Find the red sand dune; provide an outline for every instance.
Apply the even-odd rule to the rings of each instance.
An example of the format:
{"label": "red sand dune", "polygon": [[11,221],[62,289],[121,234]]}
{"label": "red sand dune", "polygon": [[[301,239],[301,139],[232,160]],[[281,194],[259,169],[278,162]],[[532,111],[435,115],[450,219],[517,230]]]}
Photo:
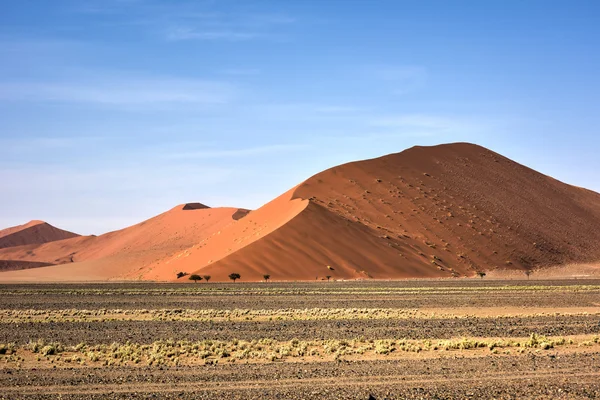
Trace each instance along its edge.
{"label": "red sand dune", "polygon": [[469,144],[452,144],[433,147],[418,147],[376,159],[350,163],[333,168],[316,175],[222,231],[218,237],[211,237],[192,249],[186,259],[172,260],[167,268],[158,264],[153,266],[152,272],[142,274],[146,279],[168,279],[170,269],[206,274],[217,280],[226,280],[229,273],[238,271],[245,280],[260,280],[263,274],[270,274],[272,279],[303,280],[322,279],[328,275],[334,278],[391,278],[471,276],[477,271],[497,268],[527,269],[573,262],[596,261],[600,259],[600,194],[561,183],[481,147]]}
{"label": "red sand dune", "polygon": [[0,260],[11,260],[12,263],[21,262],[41,262],[59,265],[32,270],[7,272],[1,276],[0,280],[98,280],[117,279],[127,273],[134,278],[137,270],[166,257],[186,256],[184,251],[199,241],[225,226],[234,222],[233,216],[243,214],[248,211],[232,208],[210,208],[196,204],[185,204],[136,225],[117,231],[98,236],[83,236],[44,244],[15,247],[0,250]]}
{"label": "red sand dune", "polygon": [[[565,184],[527,168],[487,149],[471,144],[459,143],[432,147],[414,147],[403,152],[375,159],[344,164],[315,175],[291,190],[241,219],[233,221],[231,208],[228,221],[211,231],[180,242],[176,251],[161,251],[149,257],[147,253],[155,243],[152,237],[139,238],[131,248],[124,246],[122,239],[81,246],[75,256],[73,267],[84,264],[79,270],[98,279],[121,278],[132,279],[173,280],[177,271],[210,275],[213,281],[228,280],[229,273],[238,272],[246,282],[260,280],[264,274],[270,274],[272,280],[306,280],[323,279],[328,275],[336,279],[346,279],[472,276],[476,271],[497,269],[520,270],[572,263],[597,262],[600,258],[600,194]],[[63,276],[59,266],[3,273],[0,280],[22,278],[35,275],[39,279]],[[15,259],[26,250],[39,254],[49,253],[44,247],[58,247],[56,242],[8,254],[0,250],[0,259]],[[26,261],[49,261],[46,259],[25,257]],[[162,233],[164,228],[156,227],[153,234]],[[120,257],[110,257],[117,250]]]}
{"label": "red sand dune", "polygon": [[59,229],[43,221],[33,220],[26,224],[5,229],[0,231],[0,249],[10,247],[32,244],[40,244],[79,236],[77,234]]}

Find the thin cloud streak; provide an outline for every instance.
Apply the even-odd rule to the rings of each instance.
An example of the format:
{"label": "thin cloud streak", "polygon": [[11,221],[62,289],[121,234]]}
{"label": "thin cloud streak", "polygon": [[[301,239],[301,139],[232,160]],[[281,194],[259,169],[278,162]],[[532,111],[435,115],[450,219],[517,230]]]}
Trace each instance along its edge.
{"label": "thin cloud streak", "polygon": [[174,152],[163,155],[163,158],[172,160],[177,159],[199,159],[222,158],[237,158],[268,154],[284,152],[291,152],[305,149],[309,146],[301,144],[282,144],[280,145],[272,145],[226,150],[205,150],[182,152]]}
{"label": "thin cloud streak", "polygon": [[61,149],[67,149],[85,146],[97,145],[105,140],[105,138],[98,136],[86,136],[70,137],[64,136],[62,137],[35,137],[12,139],[14,138],[0,138],[0,148],[9,153],[30,153]]}
{"label": "thin cloud streak", "polygon": [[473,130],[478,127],[481,127],[481,123],[472,119],[424,114],[409,114],[405,115],[377,118],[371,121],[371,126],[386,128],[417,129],[435,131],[446,131]]}
{"label": "thin cloud streak", "polygon": [[261,35],[254,32],[247,32],[223,30],[214,30],[205,31],[192,28],[182,27],[168,29],[166,36],[167,41],[205,40],[210,41],[218,40],[233,41],[245,41],[254,39],[260,37]]}
{"label": "thin cloud streak", "polygon": [[174,103],[217,104],[228,103],[233,96],[234,89],[230,84],[219,82],[162,78],[137,79],[88,79],[79,81],[59,82],[0,82],[0,101],[25,101],[85,103],[114,106],[164,104]]}
{"label": "thin cloud streak", "polygon": [[229,69],[224,69],[219,72],[226,75],[239,76],[248,76],[257,75],[261,73],[262,72],[258,69],[248,68],[247,69],[241,68],[233,68]]}

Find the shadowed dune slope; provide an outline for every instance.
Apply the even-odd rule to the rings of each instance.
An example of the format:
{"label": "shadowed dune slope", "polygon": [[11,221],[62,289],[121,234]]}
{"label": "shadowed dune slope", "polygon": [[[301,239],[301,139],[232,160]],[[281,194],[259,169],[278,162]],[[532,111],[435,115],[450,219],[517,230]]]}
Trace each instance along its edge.
{"label": "shadowed dune slope", "polygon": [[[567,263],[600,261],[600,194],[564,184],[479,146],[463,143],[431,147],[415,147],[400,153],[339,166],[315,175],[289,192],[246,217],[243,226],[235,224],[222,231],[215,245],[209,239],[185,259],[172,261],[175,269],[210,275],[217,280],[227,280],[228,273],[237,272],[246,280],[260,280],[263,274],[270,274],[272,279],[322,279],[328,275],[334,278],[390,278],[472,276],[477,271],[501,268],[523,270]],[[287,214],[283,218],[280,213],[284,208]],[[247,235],[242,239],[240,229]]]}
{"label": "shadowed dune slope", "polygon": [[74,233],[59,229],[43,221],[34,220],[26,224],[5,229],[0,231],[0,249],[5,248],[33,244],[40,244],[60,240],[71,238],[80,236]]}
{"label": "shadowed dune slope", "polygon": [[0,260],[0,272],[5,271],[21,270],[25,269],[36,268],[53,265],[53,264],[49,263],[39,262],[19,261],[7,260]]}
{"label": "shadowed dune slope", "polygon": [[136,225],[117,231],[98,236],[83,236],[44,244],[15,247],[0,250],[0,260],[11,260],[10,265],[19,265],[18,262],[29,262],[61,264],[32,270],[8,272],[0,276],[0,280],[28,280],[32,279],[49,280],[100,280],[117,279],[127,274],[135,275],[135,271],[165,257],[178,256],[182,251],[234,221],[233,215],[242,212],[236,208],[211,208],[185,204]]}

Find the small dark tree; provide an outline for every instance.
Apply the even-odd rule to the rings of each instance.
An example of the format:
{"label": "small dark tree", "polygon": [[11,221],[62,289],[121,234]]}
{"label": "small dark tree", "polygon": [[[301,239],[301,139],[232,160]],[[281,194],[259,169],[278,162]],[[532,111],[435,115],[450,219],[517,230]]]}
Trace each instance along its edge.
{"label": "small dark tree", "polygon": [[270,279],[270,275],[268,274],[264,274],[266,275],[263,275],[264,280],[267,281]]}
{"label": "small dark tree", "polygon": [[202,277],[196,274],[192,274],[189,278],[189,280],[193,280],[196,284],[198,280],[202,280]]}
{"label": "small dark tree", "polygon": [[204,275],[203,277],[206,282],[208,282],[211,278],[211,276],[209,275]]}
{"label": "small dark tree", "polygon": [[185,272],[179,272],[178,271],[177,276],[178,279],[183,277],[189,274]]}
{"label": "small dark tree", "polygon": [[481,280],[482,279],[486,276],[486,273],[482,271],[477,271],[477,275],[480,276]]}
{"label": "small dark tree", "polygon": [[530,275],[534,272],[531,270],[525,270],[524,272],[528,279],[529,279]]}
{"label": "small dark tree", "polygon": [[237,273],[231,273],[230,275],[229,273],[229,277],[235,284],[235,282],[237,279],[241,279],[241,275]]}
{"label": "small dark tree", "polygon": [[326,276],[327,280],[329,281],[331,277],[332,276],[327,275],[329,276]]}

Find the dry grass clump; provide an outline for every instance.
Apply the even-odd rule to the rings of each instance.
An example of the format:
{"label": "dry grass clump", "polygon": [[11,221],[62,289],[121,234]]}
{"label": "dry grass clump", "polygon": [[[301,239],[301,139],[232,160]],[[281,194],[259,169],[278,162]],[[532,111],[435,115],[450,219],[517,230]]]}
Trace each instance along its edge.
{"label": "dry grass clump", "polygon": [[36,341],[31,341],[24,346],[25,349],[30,351],[33,353],[38,353],[44,356],[52,355],[56,355],[63,352],[66,349],[61,344],[55,343],[46,343],[44,340],[40,339]]}

